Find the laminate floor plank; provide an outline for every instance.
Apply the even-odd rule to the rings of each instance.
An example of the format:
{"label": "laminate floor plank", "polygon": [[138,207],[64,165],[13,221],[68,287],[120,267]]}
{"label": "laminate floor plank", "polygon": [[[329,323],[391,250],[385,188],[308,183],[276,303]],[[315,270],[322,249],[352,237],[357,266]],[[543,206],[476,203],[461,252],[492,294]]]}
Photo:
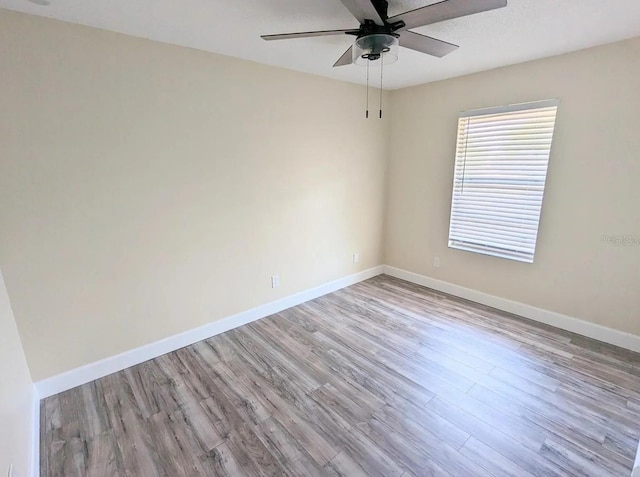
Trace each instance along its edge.
{"label": "laminate floor plank", "polygon": [[[612,463],[617,463],[625,467],[631,467],[631,462],[628,458],[636,449],[638,440],[622,433],[614,433],[618,442],[618,448],[623,449],[621,453],[617,454],[605,446],[607,431],[594,424],[587,418],[582,420],[582,428],[580,422],[567,419],[563,412],[552,406],[543,411],[533,411],[525,406],[518,404],[512,399],[505,397],[486,389],[478,388],[474,394],[480,400],[488,405],[494,406],[512,414],[514,418],[521,419],[530,427],[539,429],[558,442],[565,440],[583,447],[591,452],[591,448]],[[575,431],[580,428],[580,432]]]}
{"label": "laminate floor plank", "polygon": [[40,406],[40,476],[138,477],[219,476],[439,477],[629,476],[640,433],[640,355],[475,303],[382,275],[280,312],[263,319],[43,400]]}
{"label": "laminate floor plank", "polygon": [[292,467],[297,463],[297,465],[307,469],[315,469],[317,474],[322,470],[313,461],[302,445],[291,435],[287,429],[283,426],[274,418],[270,417],[253,428],[254,432],[264,445],[283,468],[288,468]]}
{"label": "laminate floor plank", "polygon": [[522,427],[515,426],[500,430],[488,422],[481,419],[451,403],[437,397],[430,402],[429,407],[458,426],[480,442],[498,452],[507,459],[532,474],[538,476],[559,476],[564,475],[561,468],[547,460],[539,458],[538,453],[544,442],[537,442],[530,439],[526,440],[518,432]]}
{"label": "laminate floor plank", "polygon": [[325,474],[328,477],[368,477],[368,474],[355,462],[347,455],[345,453],[341,452],[324,466]]}
{"label": "laminate floor plank", "polygon": [[533,477],[533,475],[504,456],[475,438],[471,436],[460,449],[460,453],[464,455],[471,460],[475,462],[489,472],[497,477]]}

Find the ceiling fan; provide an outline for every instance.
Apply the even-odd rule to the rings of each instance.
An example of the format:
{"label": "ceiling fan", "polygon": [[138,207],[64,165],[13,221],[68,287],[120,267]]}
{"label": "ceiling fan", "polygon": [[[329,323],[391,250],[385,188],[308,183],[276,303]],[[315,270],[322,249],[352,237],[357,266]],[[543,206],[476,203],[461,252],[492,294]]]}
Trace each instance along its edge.
{"label": "ceiling fan", "polygon": [[[360,27],[356,29],[329,30],[268,35],[260,36],[265,40],[274,40],[315,37],[334,35],[351,35],[356,37],[356,42],[335,62],[334,67],[348,65],[353,63],[366,64],[370,61],[375,61],[387,54],[394,55],[393,51],[398,45],[440,58],[456,50],[459,46],[408,30],[410,29],[507,6],[507,0],[445,0],[397,15],[388,18],[388,2],[384,0],[340,0],[344,5],[360,23]],[[397,52],[394,57],[391,62],[397,58]]]}

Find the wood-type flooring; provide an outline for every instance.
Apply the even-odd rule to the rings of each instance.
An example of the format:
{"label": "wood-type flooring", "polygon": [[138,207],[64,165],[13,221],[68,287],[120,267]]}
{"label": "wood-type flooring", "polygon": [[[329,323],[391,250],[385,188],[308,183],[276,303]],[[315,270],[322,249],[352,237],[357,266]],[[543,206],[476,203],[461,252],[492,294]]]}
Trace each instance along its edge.
{"label": "wood-type flooring", "polygon": [[473,477],[500,476],[629,476],[640,433],[640,355],[383,275],[322,297],[207,340],[46,399],[41,402],[41,476],[188,476],[396,476],[450,476]]}

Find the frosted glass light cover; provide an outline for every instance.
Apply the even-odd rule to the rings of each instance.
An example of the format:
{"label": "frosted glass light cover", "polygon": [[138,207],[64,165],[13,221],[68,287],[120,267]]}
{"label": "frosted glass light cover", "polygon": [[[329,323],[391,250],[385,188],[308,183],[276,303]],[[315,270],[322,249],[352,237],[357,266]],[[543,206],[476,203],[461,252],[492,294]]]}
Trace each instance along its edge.
{"label": "frosted glass light cover", "polygon": [[353,63],[363,66],[367,66],[367,62],[371,62],[372,66],[379,64],[380,58],[385,65],[393,63],[398,59],[399,40],[395,36],[387,34],[371,34],[357,39],[353,48]]}

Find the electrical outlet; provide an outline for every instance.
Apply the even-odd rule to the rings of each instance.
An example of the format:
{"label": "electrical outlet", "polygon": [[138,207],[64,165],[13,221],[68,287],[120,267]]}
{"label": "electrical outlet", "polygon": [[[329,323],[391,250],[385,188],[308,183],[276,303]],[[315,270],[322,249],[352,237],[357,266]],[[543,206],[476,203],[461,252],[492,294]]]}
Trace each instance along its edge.
{"label": "electrical outlet", "polygon": [[434,257],[433,260],[433,267],[435,268],[439,268],[440,266],[440,259],[438,257]]}
{"label": "electrical outlet", "polygon": [[280,279],[279,275],[273,275],[271,278],[271,282],[272,288],[275,288],[279,286],[280,284]]}
{"label": "electrical outlet", "polygon": [[355,264],[359,263],[359,253],[355,252],[354,254],[353,252],[353,263]]}

